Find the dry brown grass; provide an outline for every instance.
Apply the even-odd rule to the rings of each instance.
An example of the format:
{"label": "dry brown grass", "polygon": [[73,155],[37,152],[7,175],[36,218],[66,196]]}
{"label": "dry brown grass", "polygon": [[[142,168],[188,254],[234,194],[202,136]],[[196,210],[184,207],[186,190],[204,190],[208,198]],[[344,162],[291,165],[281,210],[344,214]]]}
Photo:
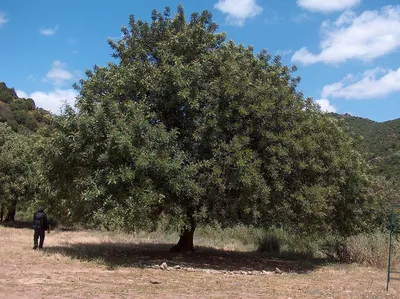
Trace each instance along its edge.
{"label": "dry brown grass", "polygon": [[[354,265],[328,265],[315,262],[300,262],[266,258],[256,253],[238,253],[200,247],[195,255],[176,255],[166,251],[170,245],[165,239],[158,242],[143,235],[135,239],[130,235],[92,231],[54,232],[46,236],[45,251],[32,251],[32,231],[24,228],[6,228],[0,226],[0,298],[189,298],[356,298],[400,298],[400,282],[392,280],[389,292],[385,292],[386,282],[386,274],[385,270]],[[164,261],[170,266],[180,265],[183,269],[165,270],[150,268],[155,265],[159,265]],[[284,271],[283,275],[270,273],[277,267]],[[268,275],[248,275],[248,273],[260,273],[261,269],[267,271]]]}

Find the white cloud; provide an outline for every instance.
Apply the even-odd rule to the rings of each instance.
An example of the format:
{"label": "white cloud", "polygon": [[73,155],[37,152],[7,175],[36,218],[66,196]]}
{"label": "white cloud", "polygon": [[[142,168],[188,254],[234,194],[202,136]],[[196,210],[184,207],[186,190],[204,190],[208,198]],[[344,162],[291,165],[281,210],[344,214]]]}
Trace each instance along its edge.
{"label": "white cloud", "polygon": [[0,28],[9,21],[8,17],[7,16],[4,12],[0,11]]}
{"label": "white cloud", "polygon": [[[337,27],[348,24],[351,24],[352,20],[356,18],[356,16],[354,12],[350,10],[349,10],[342,13],[335,22],[335,24]],[[322,27],[330,25],[329,24],[328,22],[324,22],[322,25]]]}
{"label": "white cloud", "polygon": [[55,34],[59,27],[57,24],[54,28],[43,28],[39,30],[40,34],[46,36],[50,36]]}
{"label": "white cloud", "polygon": [[[350,59],[357,59],[363,61],[369,61],[394,51],[400,47],[400,6],[385,6],[379,11],[364,11],[361,15],[357,16],[352,12],[346,11],[334,22],[324,21],[321,26],[322,39],[320,43],[321,52],[318,54],[311,53],[304,47],[294,53],[292,57],[292,61],[307,64],[322,62],[330,64],[342,63]],[[325,1],[330,3],[331,1]]]}
{"label": "white cloud", "polygon": [[363,99],[378,98],[386,96],[392,93],[400,91],[400,67],[396,70],[391,70],[379,68],[365,71],[362,75],[354,76],[351,74],[347,75],[343,80],[329,85],[324,86],[321,95],[324,97],[329,97],[349,99]]}
{"label": "white cloud", "polygon": [[28,93],[23,92],[25,91],[20,90],[16,90],[16,93],[19,98],[29,98],[27,94]]}
{"label": "white cloud", "polygon": [[227,22],[233,25],[243,26],[246,19],[253,17],[259,14],[263,11],[263,8],[256,3],[256,0],[219,0],[217,4],[214,5],[215,8],[228,15],[226,18]]}
{"label": "white cloud", "polygon": [[52,67],[48,72],[46,75],[46,77],[42,79],[42,81],[46,82],[51,81],[54,85],[59,86],[74,78],[73,74],[67,70],[66,71],[67,64],[62,62],[58,60],[57,60],[53,62]]}
{"label": "white cloud", "polygon": [[57,114],[61,112],[61,107],[65,104],[63,103],[68,103],[69,105],[74,106],[76,98],[78,94],[75,90],[71,89],[57,89],[48,92],[38,91],[28,94],[20,90],[15,91],[19,97],[27,98],[31,98],[36,102],[36,106],[47,110],[53,113]]}
{"label": "white cloud", "polygon": [[308,10],[322,12],[326,13],[330,12],[339,11],[345,10],[360,4],[361,0],[297,0],[297,5],[303,8]]}
{"label": "white cloud", "polygon": [[320,100],[316,100],[316,102],[320,107],[322,112],[336,112],[337,110],[330,102],[328,99],[318,99]]}
{"label": "white cloud", "polygon": [[287,49],[289,50],[278,50],[276,51],[276,55],[280,55],[282,57],[287,55],[291,55],[289,54],[293,53],[293,50],[291,49]]}
{"label": "white cloud", "polygon": [[302,14],[299,14],[292,18],[293,21],[297,23],[302,23],[308,21],[310,21],[312,19],[309,15],[305,13],[300,13]]}

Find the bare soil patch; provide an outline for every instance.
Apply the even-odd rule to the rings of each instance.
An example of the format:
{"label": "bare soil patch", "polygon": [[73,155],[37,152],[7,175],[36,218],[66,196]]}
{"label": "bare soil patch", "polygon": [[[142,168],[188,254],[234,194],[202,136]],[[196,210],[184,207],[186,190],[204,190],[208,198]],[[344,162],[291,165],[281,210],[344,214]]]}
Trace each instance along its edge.
{"label": "bare soil patch", "polygon": [[[328,264],[317,261],[310,262],[269,259],[257,253],[240,253],[199,247],[194,255],[181,255],[167,252],[171,244],[150,243],[146,240],[134,239],[127,235],[87,231],[52,232],[46,236],[44,251],[32,251],[33,231],[23,226],[20,228],[0,227],[0,298],[203,298],[371,298],[400,298],[400,281],[392,280],[389,291],[386,292],[386,270],[350,265]],[[166,262],[165,270],[159,267]],[[283,273],[277,274],[276,268],[280,269]]]}

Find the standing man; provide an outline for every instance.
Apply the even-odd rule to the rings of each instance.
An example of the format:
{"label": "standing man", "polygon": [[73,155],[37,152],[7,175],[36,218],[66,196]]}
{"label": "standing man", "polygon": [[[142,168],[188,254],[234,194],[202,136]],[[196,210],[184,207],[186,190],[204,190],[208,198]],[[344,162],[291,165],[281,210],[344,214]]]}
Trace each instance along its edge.
{"label": "standing man", "polygon": [[[42,249],[43,247],[44,240],[45,236],[45,233],[46,229],[49,233],[49,227],[47,217],[44,211],[44,207],[39,207],[38,211],[34,214],[33,220],[34,238],[34,245],[33,249],[36,250],[37,248]],[[40,241],[38,245],[38,240],[40,237]]]}

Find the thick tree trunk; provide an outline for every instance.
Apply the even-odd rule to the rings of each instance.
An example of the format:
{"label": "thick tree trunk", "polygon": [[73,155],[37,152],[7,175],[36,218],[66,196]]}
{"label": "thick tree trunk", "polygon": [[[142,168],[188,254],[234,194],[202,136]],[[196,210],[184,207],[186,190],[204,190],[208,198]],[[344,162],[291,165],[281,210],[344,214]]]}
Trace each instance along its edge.
{"label": "thick tree trunk", "polygon": [[193,239],[195,229],[195,225],[193,225],[189,228],[187,228],[181,233],[180,237],[179,242],[170,249],[170,252],[190,253],[194,252]]}
{"label": "thick tree trunk", "polygon": [[0,221],[3,221],[4,213],[4,204],[1,204],[0,211]]}
{"label": "thick tree trunk", "polygon": [[15,218],[16,210],[17,200],[16,200],[14,201],[13,201],[12,205],[9,209],[7,213],[7,215],[5,219],[5,221],[10,221],[15,222]]}

